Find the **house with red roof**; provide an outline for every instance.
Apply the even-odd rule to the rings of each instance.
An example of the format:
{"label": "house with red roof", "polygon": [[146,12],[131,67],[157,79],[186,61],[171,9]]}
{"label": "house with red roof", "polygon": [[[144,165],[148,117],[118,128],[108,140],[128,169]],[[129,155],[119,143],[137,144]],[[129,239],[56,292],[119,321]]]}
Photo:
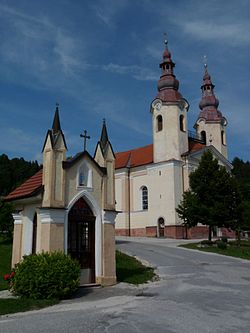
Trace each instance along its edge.
{"label": "house with red roof", "polygon": [[[120,235],[181,238],[198,238],[207,237],[207,228],[203,226],[198,226],[189,230],[184,227],[176,212],[176,208],[182,199],[183,192],[189,188],[189,175],[198,165],[204,151],[210,150],[219,163],[229,170],[233,167],[227,159],[226,129],[227,120],[218,109],[219,102],[214,93],[214,86],[205,64],[203,82],[201,87],[202,95],[199,106],[200,112],[197,116],[197,120],[194,126],[195,133],[188,132],[188,116],[189,104],[179,91],[179,82],[174,73],[175,64],[173,61],[166,41],[162,60],[160,64],[161,74],[158,84],[158,91],[156,97],[150,105],[150,109],[152,116],[152,129],[153,143],[147,146],[116,153],[115,172],[116,194],[116,208],[119,213],[116,220],[116,234]],[[216,230],[217,234],[221,234],[223,230]]]}
{"label": "house with red roof", "polygon": [[[97,144],[94,158],[85,149],[72,158],[66,158],[67,145],[60,125],[58,104],[57,104],[52,128],[48,130],[43,147],[43,168],[6,197],[5,201],[12,202],[15,210],[13,214],[14,220],[14,231],[12,261],[12,266],[20,262],[25,255],[34,254],[44,251],[52,252],[59,251],[69,254],[81,264],[81,284],[92,284],[111,285],[116,283],[115,244],[115,182],[114,178],[115,158],[110,141],[108,140],[107,129],[104,121],[100,140]],[[87,135],[86,131],[83,136],[86,141]]]}

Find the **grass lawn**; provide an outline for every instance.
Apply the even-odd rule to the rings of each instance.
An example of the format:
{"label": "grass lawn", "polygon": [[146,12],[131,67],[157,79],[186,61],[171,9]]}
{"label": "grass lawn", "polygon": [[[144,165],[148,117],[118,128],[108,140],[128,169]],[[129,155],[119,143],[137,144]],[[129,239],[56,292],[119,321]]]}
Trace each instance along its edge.
{"label": "grass lawn", "polygon": [[[156,277],[153,268],[147,267],[140,262],[134,258],[118,251],[116,253],[117,277],[118,282],[125,282],[133,284],[138,284],[145,283],[152,280]],[[0,299],[0,315],[6,314],[26,311],[38,309],[50,306],[58,303],[58,300],[38,300],[26,299],[14,298],[12,299]],[[12,242],[4,240],[0,237],[0,273],[1,271],[0,280],[0,290],[4,290],[7,289],[7,283],[3,279],[4,274],[9,273],[11,266],[11,258]]]}
{"label": "grass lawn", "polygon": [[56,304],[60,301],[56,300],[41,300],[21,299],[0,299],[0,315],[8,314],[13,313],[22,312],[30,310],[40,309],[46,307]]}
{"label": "grass lawn", "polygon": [[4,290],[7,289],[7,284],[3,279],[4,274],[10,273],[11,265],[12,244],[12,241],[8,240],[4,240],[0,235],[0,290]]}
{"label": "grass lawn", "polygon": [[180,247],[184,247],[186,248],[199,250],[205,252],[211,252],[223,255],[246,259],[250,260],[250,241],[241,241],[241,245],[242,246],[238,247],[235,241],[230,241],[229,240],[227,249],[220,249],[215,246],[201,247],[200,246],[200,242],[198,243],[191,243],[183,245],[180,245]]}
{"label": "grass lawn", "polygon": [[156,276],[154,272],[153,268],[144,266],[143,264],[133,257],[127,255],[119,251],[116,251],[116,267],[117,281],[120,282],[125,282],[138,285],[139,284],[145,283],[149,281],[152,281]]}

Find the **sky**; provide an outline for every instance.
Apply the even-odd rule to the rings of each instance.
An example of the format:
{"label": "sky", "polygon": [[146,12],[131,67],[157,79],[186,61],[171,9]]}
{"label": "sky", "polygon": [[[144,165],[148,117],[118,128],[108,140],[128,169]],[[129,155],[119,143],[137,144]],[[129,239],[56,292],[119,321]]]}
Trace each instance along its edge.
{"label": "sky", "polygon": [[250,105],[249,101],[250,77],[250,0],[211,0],[207,1],[193,0],[58,0],[0,0],[0,154],[5,153],[11,158],[20,157],[30,160],[42,161],[41,151],[47,131],[52,125],[56,102],[60,104],[60,117],[68,148],[68,156],[72,156],[83,149],[83,141],[79,135],[86,129],[91,138],[87,144],[88,152],[93,153],[101,132],[102,122],[105,117],[110,141],[115,152],[127,150],[152,143],[152,123],[150,111],[150,105],[157,95],[157,81],[161,74],[159,66],[164,48],[164,33],[167,33],[169,50],[176,65],[175,74],[180,83],[179,91],[190,104],[188,115],[188,126],[191,131],[199,113],[198,105],[201,98],[200,88],[204,71],[203,56],[207,56],[208,69],[215,87],[215,93],[220,102],[219,109],[228,120],[227,137],[229,161],[236,156],[244,160],[250,160]]}

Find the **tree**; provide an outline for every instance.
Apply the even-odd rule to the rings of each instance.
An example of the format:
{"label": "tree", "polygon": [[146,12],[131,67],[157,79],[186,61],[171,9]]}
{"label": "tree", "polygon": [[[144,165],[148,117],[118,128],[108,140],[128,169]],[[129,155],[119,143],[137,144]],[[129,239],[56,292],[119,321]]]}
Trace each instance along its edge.
{"label": "tree", "polygon": [[183,196],[183,199],[176,210],[179,216],[187,227],[192,227],[200,223],[209,227],[209,240],[212,240],[212,231],[214,227],[231,227],[235,221],[235,217],[237,213],[240,200],[239,198],[234,179],[226,169],[218,164],[218,160],[214,159],[212,154],[208,149],[202,156],[198,168],[190,174],[190,190],[185,192]]}
{"label": "tree", "polygon": [[13,218],[11,212],[12,214],[13,209],[11,204],[7,203],[5,203],[0,200],[0,236],[1,234],[4,238],[8,238],[11,239],[13,235],[13,231],[14,223]]}
{"label": "tree", "polygon": [[9,159],[7,155],[4,154],[0,155],[0,234],[6,237],[12,237],[13,227],[13,219],[11,214],[12,210],[11,204],[1,201],[1,197],[6,195],[17,187],[27,179],[36,173],[41,167],[36,161],[26,161],[22,158],[17,158]]}

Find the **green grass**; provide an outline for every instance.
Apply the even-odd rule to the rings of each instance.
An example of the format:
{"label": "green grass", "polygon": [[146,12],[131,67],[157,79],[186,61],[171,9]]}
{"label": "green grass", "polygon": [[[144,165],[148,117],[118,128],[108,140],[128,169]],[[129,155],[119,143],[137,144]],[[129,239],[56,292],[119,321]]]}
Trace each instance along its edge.
{"label": "green grass", "polygon": [[4,290],[8,288],[7,284],[3,279],[4,274],[10,273],[11,265],[12,245],[12,241],[10,240],[5,240],[0,236],[0,280],[0,290]]}
{"label": "green grass", "polygon": [[41,300],[23,299],[20,298],[16,299],[0,299],[0,315],[27,311],[32,310],[40,309],[46,307],[56,304],[60,301],[56,300]]}
{"label": "green grass", "polygon": [[229,256],[250,260],[250,242],[248,241],[242,241],[240,247],[237,246],[235,241],[230,241],[228,246],[225,250],[217,248],[216,246],[202,247],[200,247],[200,243],[191,243],[183,245],[180,245],[180,247],[184,247],[186,248],[199,250],[205,252],[210,252],[219,254]]}
{"label": "green grass", "polygon": [[125,282],[138,285],[139,284],[145,283],[149,281],[152,281],[156,276],[154,272],[153,268],[144,266],[143,264],[133,257],[127,255],[119,251],[116,251],[116,267],[117,281],[120,282]]}

